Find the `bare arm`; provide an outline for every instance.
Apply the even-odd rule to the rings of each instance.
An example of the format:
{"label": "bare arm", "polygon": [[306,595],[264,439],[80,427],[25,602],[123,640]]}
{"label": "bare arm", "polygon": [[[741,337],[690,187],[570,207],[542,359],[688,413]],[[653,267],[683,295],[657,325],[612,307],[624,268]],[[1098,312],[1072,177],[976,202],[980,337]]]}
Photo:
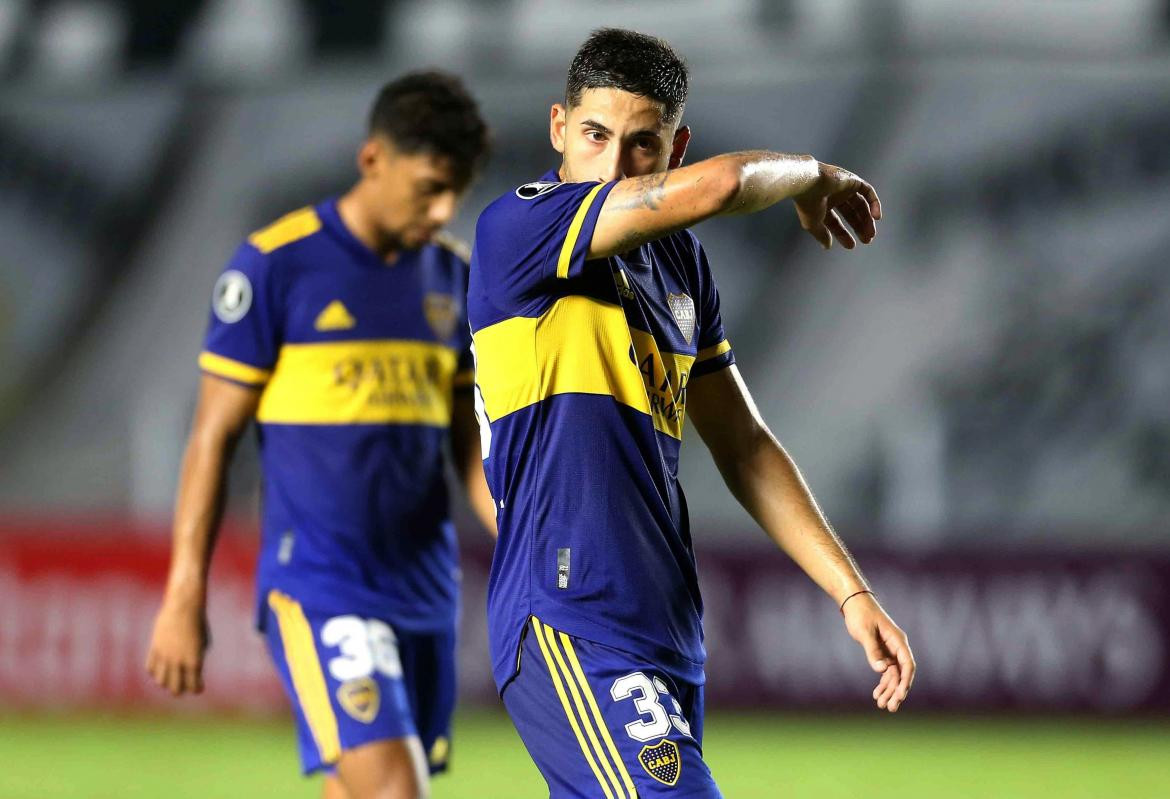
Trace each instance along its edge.
{"label": "bare arm", "polygon": [[203,687],[202,663],[207,641],[206,619],[207,579],[216,535],[222,514],[225,478],[233,448],[255,412],[261,392],[204,374],[201,380],[199,397],[182,464],[174,514],[171,563],[162,605],[156,617],[146,667],[155,681],[176,696],[187,692],[200,693]]}
{"label": "bare arm", "polygon": [[487,485],[483,468],[478,425],[475,414],[473,395],[470,391],[457,391],[455,395],[451,428],[452,454],[456,473],[465,490],[470,504],[480,522],[494,539],[497,534],[494,502]]}
{"label": "bare arm", "polygon": [[810,156],[762,151],[747,151],[716,156],[690,166],[619,181],[606,198],[595,227],[588,254],[591,259],[615,255],[718,215],[756,213],[786,199],[794,199],[801,225],[827,249],[835,238],[849,250],[856,244],[845,222],[865,244],[877,233],[873,222],[881,217],[881,204],[872,186],[854,174],[833,165],[821,163]]}
{"label": "bare arm", "polygon": [[849,634],[863,646],[872,669],[883,674],[873,695],[879,707],[895,712],[906,697],[914,677],[915,663],[905,635],[884,612],[871,593],[855,594],[870,588],[850,554],[824,518],[796,466],[762,420],[735,365],[695,379],[687,386],[687,411],[733,495],[769,535],[838,605],[845,601],[843,611]]}

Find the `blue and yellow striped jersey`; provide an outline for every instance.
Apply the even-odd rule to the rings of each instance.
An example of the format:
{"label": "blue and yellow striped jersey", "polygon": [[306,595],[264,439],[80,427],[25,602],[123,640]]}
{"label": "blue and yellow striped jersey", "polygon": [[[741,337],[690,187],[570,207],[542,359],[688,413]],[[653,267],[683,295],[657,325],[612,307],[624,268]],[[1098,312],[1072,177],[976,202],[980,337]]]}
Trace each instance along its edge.
{"label": "blue and yellow striped jersey", "polygon": [[476,358],[476,383],[486,475],[497,506],[499,534],[489,585],[489,629],[495,678],[501,689],[514,674],[521,636],[530,615],[572,635],[651,657],[690,683],[703,682],[702,601],[698,589],[685,500],[676,475],[689,379],[734,363],[721,323],[718,296],[703,249],[689,230],[673,234],[619,257],[585,260],[599,210],[613,184],[562,184],[552,172],[494,201],[478,219],[467,301]]}
{"label": "blue and yellow striped jersey", "polygon": [[264,481],[261,550],[257,586],[261,599],[273,588],[297,597],[305,605],[319,611],[376,615],[410,631],[435,631],[453,624],[457,608],[458,562],[444,476],[444,452],[455,388],[471,385],[470,341],[465,309],[467,265],[452,249],[434,244],[402,253],[392,266],[355,238],[343,224],[332,200],[291,213],[246,239],[216,282],[208,332],[199,363],[205,373],[262,389],[257,415]]}

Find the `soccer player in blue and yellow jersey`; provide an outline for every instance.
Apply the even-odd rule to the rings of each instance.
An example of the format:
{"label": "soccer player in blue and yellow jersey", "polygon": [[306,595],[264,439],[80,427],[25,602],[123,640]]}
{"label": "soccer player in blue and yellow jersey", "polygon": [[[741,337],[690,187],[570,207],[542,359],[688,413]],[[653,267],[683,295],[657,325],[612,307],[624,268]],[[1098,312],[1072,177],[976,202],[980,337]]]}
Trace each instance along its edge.
{"label": "soccer player in blue and yellow jersey", "polygon": [[873,694],[878,706],[894,712],[907,696],[915,666],[905,635],[882,610],[849,554],[823,518],[794,465],[761,419],[738,372],[721,320],[719,297],[704,249],[687,227],[713,216],[760,211],[792,198],[802,224],[825,247],[872,241],[881,209],[874,189],[854,174],[808,157],[769,152],[738,152],[681,167],[691,130],[679,124],[687,92],[687,69],[666,42],[629,31],[605,29],[587,39],[570,66],[565,103],[552,106],[550,135],[562,165],[494,201],[478,219],[467,302],[473,334],[483,456],[500,529],[489,585],[489,634],[495,678],[508,711],[554,797],[720,796],[701,754],[704,671],[702,612],[685,500],[676,475],[685,414],[691,419],[734,495],[775,541],[842,607],[846,627],[881,677]]}
{"label": "soccer player in blue and yellow jersey", "polygon": [[261,555],[258,568],[259,622],[295,711],[304,772],[326,770],[326,797],[414,797],[426,793],[429,772],[445,768],[455,692],[455,629],[458,600],[458,564],[444,475],[448,439],[456,469],[482,522],[494,531],[494,514],[483,476],[471,388],[472,368],[465,308],[467,266],[464,257],[439,237],[486,155],[487,129],[475,103],[456,78],[434,72],[410,74],[384,86],[372,110],[368,137],[357,155],[361,178],[344,196],[295,211],[247,237],[215,284],[194,421],[183,462],[175,513],[172,562],[165,597],[155,625],[147,666],[154,680],[175,694],[202,691],[207,574],[222,502],[222,488],[233,445],[251,418],[257,421],[264,479]]}

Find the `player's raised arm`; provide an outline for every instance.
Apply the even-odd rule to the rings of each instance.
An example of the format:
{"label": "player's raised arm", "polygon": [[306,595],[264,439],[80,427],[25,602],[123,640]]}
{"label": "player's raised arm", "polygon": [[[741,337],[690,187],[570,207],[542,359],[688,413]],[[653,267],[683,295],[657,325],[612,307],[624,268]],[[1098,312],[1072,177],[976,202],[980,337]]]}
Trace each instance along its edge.
{"label": "player's raised arm", "polygon": [[692,379],[687,386],[687,414],[702,437],[731,492],[763,529],[841,607],[848,632],[864,649],[871,667],[882,675],[873,693],[877,706],[895,713],[907,696],[917,668],[905,634],[881,608],[849,552],[830,527],[794,463],[764,423],[735,365]]}
{"label": "player's raised arm", "polygon": [[203,656],[208,642],[206,612],[208,572],[223,508],[224,487],[227,469],[234,446],[256,410],[261,391],[204,374],[201,380],[199,397],[182,464],[174,517],[171,563],[162,605],[156,617],[145,667],[156,682],[176,696],[187,692],[200,693],[203,688],[202,672]]}
{"label": "player's raised arm", "polygon": [[718,215],[755,213],[787,199],[794,199],[801,225],[827,249],[835,239],[848,250],[855,246],[854,235],[864,243],[872,241],[876,233],[875,221],[881,218],[881,205],[874,188],[858,176],[842,168],[819,162],[810,156],[762,151],[748,151],[717,156],[692,165],[619,181],[608,194],[596,221],[588,257],[597,258],[618,254]]}

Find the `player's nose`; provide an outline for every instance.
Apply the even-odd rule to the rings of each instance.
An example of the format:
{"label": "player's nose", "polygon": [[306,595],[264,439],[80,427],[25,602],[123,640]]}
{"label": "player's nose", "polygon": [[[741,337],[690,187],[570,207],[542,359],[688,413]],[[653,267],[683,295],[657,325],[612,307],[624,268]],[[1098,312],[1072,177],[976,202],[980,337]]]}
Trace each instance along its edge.
{"label": "player's nose", "polygon": [[625,177],[625,173],[622,162],[622,153],[620,147],[613,146],[603,155],[602,160],[599,164],[599,171],[598,180],[601,182],[607,182],[621,179]]}

